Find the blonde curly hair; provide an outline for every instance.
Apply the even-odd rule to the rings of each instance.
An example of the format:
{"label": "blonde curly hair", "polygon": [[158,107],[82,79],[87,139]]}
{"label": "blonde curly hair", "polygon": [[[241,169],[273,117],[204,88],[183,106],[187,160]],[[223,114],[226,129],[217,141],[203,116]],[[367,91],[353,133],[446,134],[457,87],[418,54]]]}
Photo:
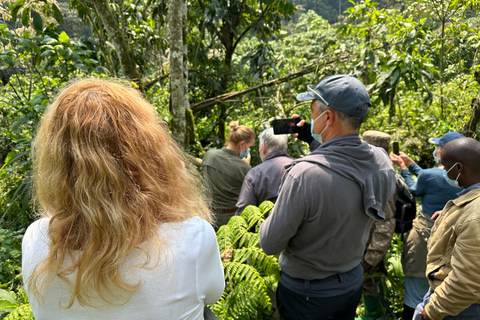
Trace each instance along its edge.
{"label": "blonde curly hair", "polygon": [[[50,218],[48,233],[50,240],[48,256],[36,268],[26,283],[36,297],[41,297],[41,290],[49,280],[56,276],[68,282],[66,276],[76,272],[68,309],[77,298],[81,304],[95,307],[90,301],[93,293],[109,304],[122,304],[126,302],[116,299],[140,289],[141,284],[129,284],[121,277],[120,266],[130,252],[142,243],[162,249],[163,241],[158,233],[159,223],[182,221],[197,215],[211,223],[211,215],[202,197],[199,183],[183,164],[188,162],[165,128],[159,124],[156,111],[142,96],[138,90],[116,82],[96,79],[83,79],[72,83],[64,89],[47,109],[39,127],[33,146],[35,200],[41,205],[42,216]],[[146,256],[144,267],[150,262],[148,252],[143,250]]]}

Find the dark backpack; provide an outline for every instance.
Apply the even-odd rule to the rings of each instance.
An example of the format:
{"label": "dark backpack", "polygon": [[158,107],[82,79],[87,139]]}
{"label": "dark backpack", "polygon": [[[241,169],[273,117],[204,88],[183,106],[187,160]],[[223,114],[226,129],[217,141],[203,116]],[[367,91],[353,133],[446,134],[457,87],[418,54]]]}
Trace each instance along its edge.
{"label": "dark backpack", "polygon": [[402,234],[411,230],[413,221],[416,215],[416,200],[410,189],[402,176],[396,173],[396,190],[395,213],[395,218],[396,222],[395,227],[395,233],[402,233]]}

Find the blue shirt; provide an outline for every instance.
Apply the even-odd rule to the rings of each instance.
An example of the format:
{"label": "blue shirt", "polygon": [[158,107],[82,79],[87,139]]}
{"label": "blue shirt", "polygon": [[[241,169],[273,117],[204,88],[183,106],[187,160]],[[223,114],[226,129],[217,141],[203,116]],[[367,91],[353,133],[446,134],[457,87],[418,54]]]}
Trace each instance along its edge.
{"label": "blue shirt", "polygon": [[[414,196],[421,197],[421,200],[423,211],[431,216],[437,211],[442,210],[445,205],[449,200],[457,198],[457,194],[462,189],[453,187],[448,184],[443,176],[443,170],[437,168],[423,169],[414,162],[409,168],[401,171],[401,174],[410,188]],[[418,177],[416,183],[412,178],[410,173],[411,173]]]}

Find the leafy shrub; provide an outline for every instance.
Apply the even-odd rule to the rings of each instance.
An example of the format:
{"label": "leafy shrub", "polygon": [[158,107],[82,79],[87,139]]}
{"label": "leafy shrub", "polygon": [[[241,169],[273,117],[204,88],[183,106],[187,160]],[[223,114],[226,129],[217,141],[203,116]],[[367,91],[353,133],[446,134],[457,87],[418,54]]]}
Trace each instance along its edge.
{"label": "leafy shrub", "polygon": [[31,309],[30,304],[23,304],[14,309],[13,311],[4,318],[4,320],[34,320],[34,317]]}
{"label": "leafy shrub", "polygon": [[24,230],[14,231],[4,229],[0,229],[0,283],[8,284],[12,290],[21,283],[21,275],[20,277],[21,269],[21,244],[23,237]]}

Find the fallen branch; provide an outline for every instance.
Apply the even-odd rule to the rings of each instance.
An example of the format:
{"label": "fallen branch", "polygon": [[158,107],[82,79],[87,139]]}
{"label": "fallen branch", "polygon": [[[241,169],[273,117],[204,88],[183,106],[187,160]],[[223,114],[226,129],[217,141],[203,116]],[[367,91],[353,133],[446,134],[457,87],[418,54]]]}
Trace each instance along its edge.
{"label": "fallen branch", "polygon": [[203,109],[213,106],[217,104],[222,103],[231,98],[243,95],[261,88],[268,87],[286,82],[312,72],[317,68],[321,66],[325,66],[331,64],[335,62],[342,61],[346,59],[346,57],[342,57],[326,61],[322,64],[318,62],[311,63],[307,65],[301,70],[287,75],[249,88],[234,92],[228,93],[223,94],[215,97],[203,100],[192,105],[192,111],[197,112]]}

